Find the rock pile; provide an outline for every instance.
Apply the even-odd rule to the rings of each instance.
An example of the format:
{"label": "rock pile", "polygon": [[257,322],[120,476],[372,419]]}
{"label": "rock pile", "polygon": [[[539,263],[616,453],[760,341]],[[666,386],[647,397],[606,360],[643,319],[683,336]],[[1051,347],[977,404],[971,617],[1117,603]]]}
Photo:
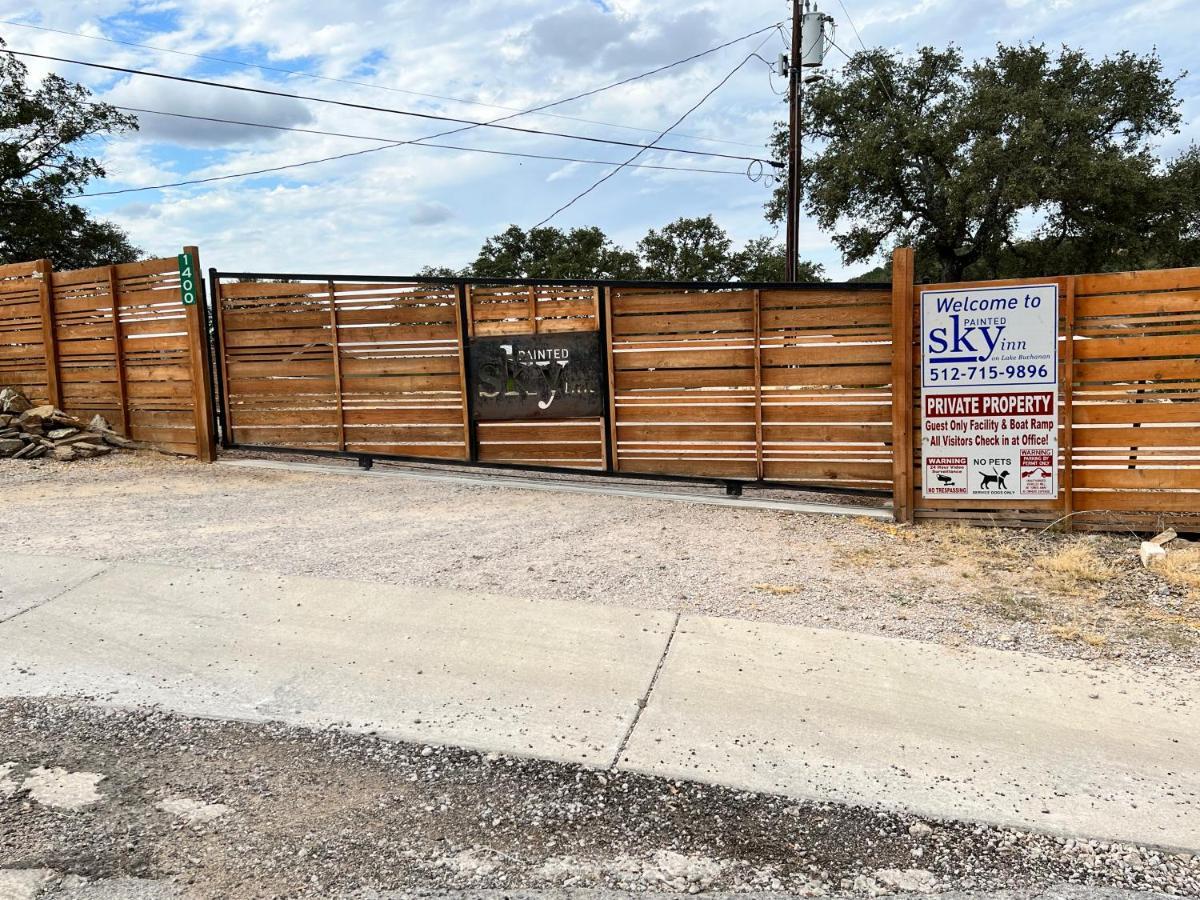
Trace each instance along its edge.
{"label": "rock pile", "polygon": [[87,424],[50,405],[34,406],[25,394],[13,387],[2,387],[0,391],[0,458],[29,459],[48,457],[62,462],[104,455],[116,448],[133,448],[134,442],[116,433],[102,416],[96,415]]}

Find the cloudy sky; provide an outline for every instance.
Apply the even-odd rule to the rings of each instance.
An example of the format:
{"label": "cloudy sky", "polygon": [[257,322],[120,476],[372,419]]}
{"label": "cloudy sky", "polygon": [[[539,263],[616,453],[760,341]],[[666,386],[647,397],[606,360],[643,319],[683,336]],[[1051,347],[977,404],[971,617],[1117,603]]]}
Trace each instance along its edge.
{"label": "cloudy sky", "polygon": [[[787,18],[785,0],[390,0],[2,0],[0,35],[14,49],[476,121],[494,119],[612,83],[697,53]],[[171,254],[186,242],[200,245],[204,265],[236,270],[406,274],[428,264],[459,266],[471,260],[483,239],[513,223],[529,228],[612,168],[408,145],[258,176],[88,200],[91,209],[118,222],[148,252]],[[866,43],[910,51],[922,44],[959,44],[969,56],[986,56],[997,42],[1034,41],[1083,47],[1094,53],[1158,48],[1171,75],[1183,72],[1200,37],[1198,0],[844,0],[821,4],[838,20],[837,44],[851,52],[859,45],[850,18]],[[144,113],[139,133],[98,145],[110,176],[91,190],[128,188],[266,169],[383,146],[383,142],[195,121]],[[560,226],[597,224],[630,247],[652,226],[711,212],[738,242],[775,231],[761,215],[769,187],[745,178],[746,163],[730,159],[652,152],[640,162],[710,171],[624,170],[552,221]],[[455,126],[412,117],[262,96],[30,60],[34,75],[57,70],[118,105],[401,141],[429,135]],[[508,123],[524,127],[638,142],[648,141],[702,98],[752,50],[771,60],[784,48],[779,32],[766,32],[685,65]],[[786,113],[765,64],[748,63],[667,138],[671,146],[737,156],[763,156],[772,125]],[[609,145],[479,128],[438,141],[462,147],[620,162],[633,150]],[[842,278],[865,267],[846,267],[826,237],[807,221],[802,224],[802,252]],[[1161,148],[1173,154],[1196,138],[1200,106],[1200,77],[1181,82],[1186,126]]]}

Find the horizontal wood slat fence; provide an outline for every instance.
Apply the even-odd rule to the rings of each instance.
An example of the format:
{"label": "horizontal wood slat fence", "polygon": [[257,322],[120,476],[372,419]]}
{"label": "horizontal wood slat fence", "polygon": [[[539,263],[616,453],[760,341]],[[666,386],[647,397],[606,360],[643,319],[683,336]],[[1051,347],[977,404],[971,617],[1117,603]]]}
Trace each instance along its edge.
{"label": "horizontal wood slat fence", "polygon": [[[836,289],[819,285],[787,290],[666,289],[659,285],[453,284],[229,281],[214,272],[229,439],[233,444],[367,453],[530,466],[870,488],[891,491],[890,303],[886,284]],[[547,421],[470,421],[464,376],[467,342],[474,337],[598,331],[605,335],[610,380],[609,416]]]}
{"label": "horizontal wood slat fence", "polygon": [[[935,518],[1042,527],[1151,528],[1165,521],[1200,529],[1200,269],[1059,277],[1060,295],[1059,496],[1047,501],[921,500],[918,288],[998,287],[1010,282],[917,286],[911,250],[900,250],[894,255],[890,285],[672,285],[632,283],[559,284],[455,282],[241,281],[213,272],[228,438],[234,444],[388,454],[395,456],[891,492],[898,521]],[[471,421],[465,371],[472,337],[599,331],[607,354],[607,416],[556,421]]]}
{"label": "horizontal wood slat fence", "polygon": [[900,521],[916,518],[960,519],[988,523],[1044,527],[1051,524],[1094,530],[1151,530],[1167,524],[1191,530],[1200,529],[1200,268],[1191,268],[1035,279],[1059,285],[1059,495],[1049,501],[931,500],[921,499],[920,347],[915,335],[919,310],[913,295],[918,290],[1000,286],[1034,280],[981,282],[949,285],[911,285],[912,251],[898,251],[892,264],[898,280],[892,286],[897,318],[896,400],[898,434],[910,436],[906,447],[898,439],[896,509]]}
{"label": "horizontal wood slat fence", "polygon": [[[158,448],[211,461],[216,457],[202,306],[182,304],[177,257],[55,273],[48,260],[0,266],[0,384],[18,386],[36,403],[50,403],[85,421],[100,413],[123,435]],[[185,247],[198,267],[198,250]]]}
{"label": "horizontal wood slat fence", "polygon": [[[672,285],[630,282],[530,283],[209,273],[217,345],[210,370],[203,305],[183,306],[176,258],[55,273],[46,260],[0,267],[0,380],[83,418],[99,413],[132,438],[205,460],[214,458],[211,379],[216,376],[225,444],[467,462],[890,492],[897,520],[950,519],[1028,526],[1150,529],[1164,523],[1200,530],[1200,268],[1057,277],[1059,292],[1059,495],[1044,501],[922,499],[919,290],[999,287],[1012,282],[917,286],[911,250],[895,252],[892,285]],[[594,332],[606,357],[604,416],[560,420],[474,422],[467,381],[471,341],[488,337]]]}

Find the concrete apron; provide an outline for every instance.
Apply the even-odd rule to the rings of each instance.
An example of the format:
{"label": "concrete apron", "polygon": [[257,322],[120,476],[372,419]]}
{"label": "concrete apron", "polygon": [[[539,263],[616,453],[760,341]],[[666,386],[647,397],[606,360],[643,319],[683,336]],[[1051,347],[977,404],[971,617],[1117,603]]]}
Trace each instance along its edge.
{"label": "concrete apron", "polygon": [[11,695],[79,695],[122,706],[156,704],[185,714],[352,728],[410,741],[446,744],[628,770],[816,799],[904,809],[928,816],[970,820],[1200,852],[1200,678],[1179,672],[1168,679],[1007,651],[971,650],[843,632],[752,623],[654,612],[322,579],[123,563],[116,564],[11,555],[0,580],[0,646],[0,692]]}

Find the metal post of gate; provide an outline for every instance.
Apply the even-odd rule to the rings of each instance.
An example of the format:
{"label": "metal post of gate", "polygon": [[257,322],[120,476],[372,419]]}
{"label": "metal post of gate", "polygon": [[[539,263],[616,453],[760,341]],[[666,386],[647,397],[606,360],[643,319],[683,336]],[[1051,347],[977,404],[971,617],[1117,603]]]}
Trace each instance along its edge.
{"label": "metal post of gate", "polygon": [[604,398],[602,418],[603,426],[604,465],[607,472],[614,472],[615,434],[613,423],[611,392],[613,387],[610,381],[609,374],[612,364],[612,353],[608,332],[608,305],[610,301],[609,292],[605,286],[596,287],[598,301],[596,310],[600,347],[607,357],[605,364],[599,367],[600,373],[601,392]]}
{"label": "metal post of gate", "polygon": [[224,360],[224,338],[220,305],[219,276],[216,268],[209,268],[208,273],[208,285],[209,304],[208,314],[212,339],[212,351],[209,355],[208,363],[212,368],[212,376],[211,382],[213,387],[215,416],[218,424],[219,442],[222,449],[231,449],[232,441],[227,403],[227,390]]}
{"label": "metal post of gate", "polygon": [[460,382],[463,386],[464,419],[467,431],[465,436],[468,450],[468,462],[473,463],[478,462],[478,435],[474,412],[474,400],[470,385],[469,369],[470,365],[470,310],[468,306],[466,294],[467,288],[465,282],[458,280],[455,284],[456,299],[458,305],[460,353],[460,364],[462,368],[462,377]]}

